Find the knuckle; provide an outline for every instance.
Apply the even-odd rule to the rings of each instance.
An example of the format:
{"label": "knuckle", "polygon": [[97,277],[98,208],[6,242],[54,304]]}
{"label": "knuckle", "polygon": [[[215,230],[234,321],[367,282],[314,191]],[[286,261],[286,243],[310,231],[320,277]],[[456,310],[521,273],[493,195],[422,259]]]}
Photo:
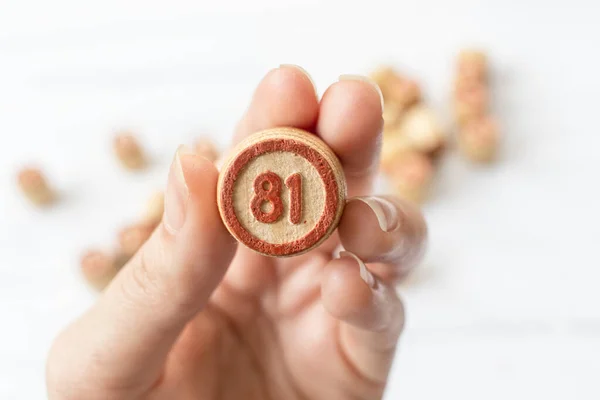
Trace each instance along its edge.
{"label": "knuckle", "polygon": [[171,261],[161,248],[150,251],[141,250],[135,257],[126,276],[121,282],[121,291],[125,300],[134,307],[141,307],[158,310],[168,307],[171,311],[175,310],[183,312],[195,306],[195,297],[190,295],[195,292],[194,287],[193,271],[187,271],[180,268],[176,271],[169,273]]}
{"label": "knuckle", "polygon": [[125,299],[131,303],[136,304],[142,303],[150,307],[160,305],[160,300],[165,290],[163,280],[156,269],[151,267],[148,252],[141,251],[135,256],[137,260],[132,264],[128,270],[127,279],[121,280],[121,290]]}

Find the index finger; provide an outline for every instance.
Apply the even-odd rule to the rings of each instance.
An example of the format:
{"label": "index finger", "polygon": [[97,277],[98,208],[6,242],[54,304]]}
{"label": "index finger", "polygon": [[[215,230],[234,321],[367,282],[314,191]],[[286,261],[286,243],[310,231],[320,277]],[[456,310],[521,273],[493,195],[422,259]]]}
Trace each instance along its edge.
{"label": "index finger", "polygon": [[238,142],[247,136],[262,130],[282,126],[289,126],[307,130],[313,130],[317,120],[318,110],[318,101],[315,87],[311,77],[305,70],[298,66],[289,64],[285,64],[268,72],[256,88],[246,112],[236,127],[234,142]]}

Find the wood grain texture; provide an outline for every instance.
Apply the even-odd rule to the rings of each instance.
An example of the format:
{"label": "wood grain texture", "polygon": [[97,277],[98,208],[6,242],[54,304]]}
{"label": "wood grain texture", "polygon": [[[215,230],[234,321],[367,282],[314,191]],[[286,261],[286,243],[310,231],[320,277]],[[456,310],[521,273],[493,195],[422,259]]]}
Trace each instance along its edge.
{"label": "wood grain texture", "polygon": [[329,147],[315,135],[298,129],[290,128],[275,128],[254,134],[236,146],[225,161],[221,170],[218,185],[218,203],[221,216],[227,228],[236,239],[248,247],[260,253],[271,256],[284,257],[302,254],[323,242],[337,227],[346,200],[346,185],[341,164]]}

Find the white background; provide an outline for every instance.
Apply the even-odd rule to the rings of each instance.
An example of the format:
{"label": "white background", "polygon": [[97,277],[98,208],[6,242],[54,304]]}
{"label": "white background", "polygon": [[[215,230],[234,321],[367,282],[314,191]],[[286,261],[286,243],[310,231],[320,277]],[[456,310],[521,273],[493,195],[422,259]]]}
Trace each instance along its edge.
{"label": "white background", "polygon": [[[145,199],[164,183],[167,167],[176,145],[203,133],[211,134],[223,148],[256,83],[267,70],[282,63],[299,63],[311,72],[321,92],[342,73],[366,73],[379,63],[390,62],[421,80],[430,103],[447,115],[453,56],[462,47],[472,44],[488,48],[494,68],[494,106],[505,134],[501,161],[490,167],[473,167],[454,155],[444,162],[433,195],[425,210],[431,229],[431,247],[422,269],[400,288],[408,306],[408,324],[390,380],[387,399],[520,399],[543,398],[596,399],[600,397],[600,297],[598,157],[598,96],[600,84],[598,4],[592,1],[365,1],[163,1],[0,1],[0,338],[0,399],[44,399],[44,360],[54,334],[93,302],[94,296],[78,276],[77,263],[81,250],[91,245],[112,246],[116,229],[136,218]],[[29,206],[14,189],[15,169],[31,160],[42,166],[65,200],[44,213]],[[139,175],[123,174],[110,155],[111,132],[124,126],[136,129],[154,158],[154,168]]]}

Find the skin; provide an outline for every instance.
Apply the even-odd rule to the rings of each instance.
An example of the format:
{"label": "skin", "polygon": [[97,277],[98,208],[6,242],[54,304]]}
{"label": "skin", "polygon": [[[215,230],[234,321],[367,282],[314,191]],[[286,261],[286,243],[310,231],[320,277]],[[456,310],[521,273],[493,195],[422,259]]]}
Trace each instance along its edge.
{"label": "skin", "polygon": [[[104,291],[96,304],[57,337],[48,356],[47,383],[49,399],[200,399],[205,400],[304,399],[381,399],[404,320],[404,309],[392,285],[419,260],[426,235],[425,223],[419,211],[395,198],[364,197],[349,201],[336,234],[315,250],[298,257],[283,259],[263,257],[236,243],[223,226],[216,205],[217,168],[205,157],[180,153],[175,157],[166,191],[184,187],[185,210],[177,209],[167,198],[165,217],[151,237]],[[309,75],[297,67],[285,66],[270,71],[259,84],[247,110],[236,130],[235,141],[261,129],[279,126],[292,126],[316,132],[336,153],[343,164],[351,196],[370,196],[372,181],[377,170],[382,125],[380,92],[373,84],[356,77],[342,78],[327,89],[319,102]],[[352,253],[336,258],[333,251],[341,244]]]}

